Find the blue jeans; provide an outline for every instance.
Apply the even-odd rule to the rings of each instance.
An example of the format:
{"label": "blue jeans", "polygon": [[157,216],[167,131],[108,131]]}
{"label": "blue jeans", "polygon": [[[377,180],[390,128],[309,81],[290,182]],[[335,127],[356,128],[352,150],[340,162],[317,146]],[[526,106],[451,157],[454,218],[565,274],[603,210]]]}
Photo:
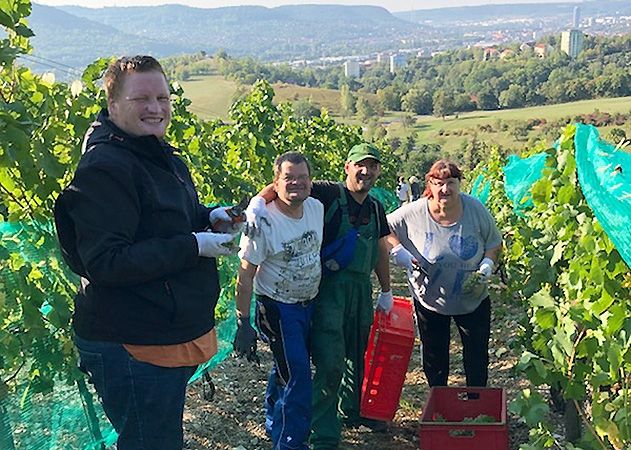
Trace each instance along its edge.
{"label": "blue jeans", "polygon": [[101,399],[105,413],[118,434],[117,450],[181,450],[183,446],[183,433],[182,422],[186,385],[197,367],[166,368],[135,360],[125,349],[122,344],[97,341],[88,341],[75,335],[75,343],[79,351],[80,359],[80,369],[89,376],[90,381]]}
{"label": "blue jeans", "polygon": [[256,319],[257,325],[265,341],[269,343],[274,359],[274,365],[269,378],[265,399],[266,417],[266,432],[271,436],[274,450],[287,450],[292,449],[309,450],[308,443],[311,421],[312,389],[309,344],[313,304],[285,304],[257,294],[257,312]]}

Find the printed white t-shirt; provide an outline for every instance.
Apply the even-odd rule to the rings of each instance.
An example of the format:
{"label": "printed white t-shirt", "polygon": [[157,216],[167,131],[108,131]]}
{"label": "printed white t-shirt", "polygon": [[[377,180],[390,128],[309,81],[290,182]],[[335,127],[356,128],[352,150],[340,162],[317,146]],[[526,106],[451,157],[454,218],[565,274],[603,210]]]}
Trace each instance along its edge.
{"label": "printed white t-shirt", "polygon": [[303,204],[303,216],[299,219],[289,217],[282,213],[273,202],[266,204],[269,226],[263,223],[261,232],[254,237],[241,236],[239,257],[258,266],[254,279],[254,292],[284,303],[293,303],[311,300],[317,295],[321,276],[320,250],[323,236],[324,208],[321,202],[309,196]]}

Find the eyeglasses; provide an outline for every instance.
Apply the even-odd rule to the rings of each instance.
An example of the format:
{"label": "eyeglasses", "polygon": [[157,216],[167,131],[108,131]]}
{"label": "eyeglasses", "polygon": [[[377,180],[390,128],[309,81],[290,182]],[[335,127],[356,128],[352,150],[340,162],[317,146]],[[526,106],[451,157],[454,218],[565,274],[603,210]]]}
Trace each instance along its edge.
{"label": "eyeglasses", "polygon": [[291,183],[295,182],[302,183],[308,182],[311,179],[309,175],[302,175],[296,176],[286,175],[281,177],[282,181],[283,181],[287,183]]}
{"label": "eyeglasses", "polygon": [[155,97],[142,96],[134,97],[125,97],[125,101],[126,100],[135,104],[144,106],[151,103],[156,99],[159,104],[169,104],[171,100],[170,97],[165,96],[161,96]]}
{"label": "eyeglasses", "polygon": [[442,179],[431,178],[430,183],[437,187],[441,188],[446,185],[448,188],[452,188],[456,187],[459,181],[459,180],[454,178]]}

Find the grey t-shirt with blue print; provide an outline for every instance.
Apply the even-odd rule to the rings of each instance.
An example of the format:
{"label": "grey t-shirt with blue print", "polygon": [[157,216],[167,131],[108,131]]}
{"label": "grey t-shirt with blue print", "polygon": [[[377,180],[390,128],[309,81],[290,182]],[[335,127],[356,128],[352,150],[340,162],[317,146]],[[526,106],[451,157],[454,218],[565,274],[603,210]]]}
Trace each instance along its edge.
{"label": "grey t-shirt with blue print", "polygon": [[427,198],[422,198],[403,206],[387,216],[389,226],[401,243],[417,260],[422,261],[421,255],[425,260],[424,267],[429,275],[424,275],[418,271],[408,272],[408,282],[414,299],[430,310],[446,315],[458,315],[470,313],[478,307],[482,300],[488,296],[488,290],[485,283],[466,283],[469,276],[477,271],[486,251],[501,245],[501,236],[490,213],[478,200],[465,194],[461,194],[463,213],[461,217],[456,223],[446,226],[436,223],[429,213]]}

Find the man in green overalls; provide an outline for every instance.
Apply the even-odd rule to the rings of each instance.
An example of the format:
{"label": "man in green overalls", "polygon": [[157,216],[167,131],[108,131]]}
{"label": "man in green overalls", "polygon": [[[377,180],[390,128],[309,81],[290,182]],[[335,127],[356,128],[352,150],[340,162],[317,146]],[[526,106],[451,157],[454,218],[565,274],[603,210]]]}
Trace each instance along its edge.
{"label": "man in green overalls", "polygon": [[377,306],[388,311],[393,306],[390,285],[388,252],[385,245],[385,237],[390,233],[383,206],[368,193],[375,183],[381,171],[379,150],[371,144],[360,144],[353,147],[349,153],[345,167],[346,179],[344,183],[314,182],[311,195],[323,203],[325,214],[323,249],[337,240],[348,239],[349,233],[354,234],[354,248],[345,250],[352,252],[349,265],[340,267],[323,257],[323,278],[315,304],[312,329],[312,360],[315,366],[311,444],[315,450],[339,448],[342,420],[347,426],[376,425],[359,417],[359,407],[364,368],[364,356],[374,314],[370,274],[374,270],[382,287]]}
{"label": "man in green overalls", "polygon": [[[385,429],[385,424],[360,418],[360,399],[364,370],[364,357],[374,313],[372,298],[371,271],[375,271],[381,287],[376,307],[389,312],[393,302],[390,284],[388,250],[385,238],[390,233],[384,209],[380,202],[368,194],[381,172],[380,155],[376,146],[364,143],[354,146],[349,152],[345,166],[346,182],[313,181],[311,196],[321,201],[324,205],[323,266],[323,277],[318,295],[314,301],[315,309],[312,324],[311,354],[314,365],[312,432],[310,442],[314,450],[337,449],[340,441],[342,422],[348,426],[366,425],[373,429],[380,428]],[[268,187],[252,200],[246,212],[249,225],[260,224],[265,214],[265,200],[270,201],[276,194]],[[327,248],[340,248],[340,254],[333,254],[330,260],[324,257]]]}

